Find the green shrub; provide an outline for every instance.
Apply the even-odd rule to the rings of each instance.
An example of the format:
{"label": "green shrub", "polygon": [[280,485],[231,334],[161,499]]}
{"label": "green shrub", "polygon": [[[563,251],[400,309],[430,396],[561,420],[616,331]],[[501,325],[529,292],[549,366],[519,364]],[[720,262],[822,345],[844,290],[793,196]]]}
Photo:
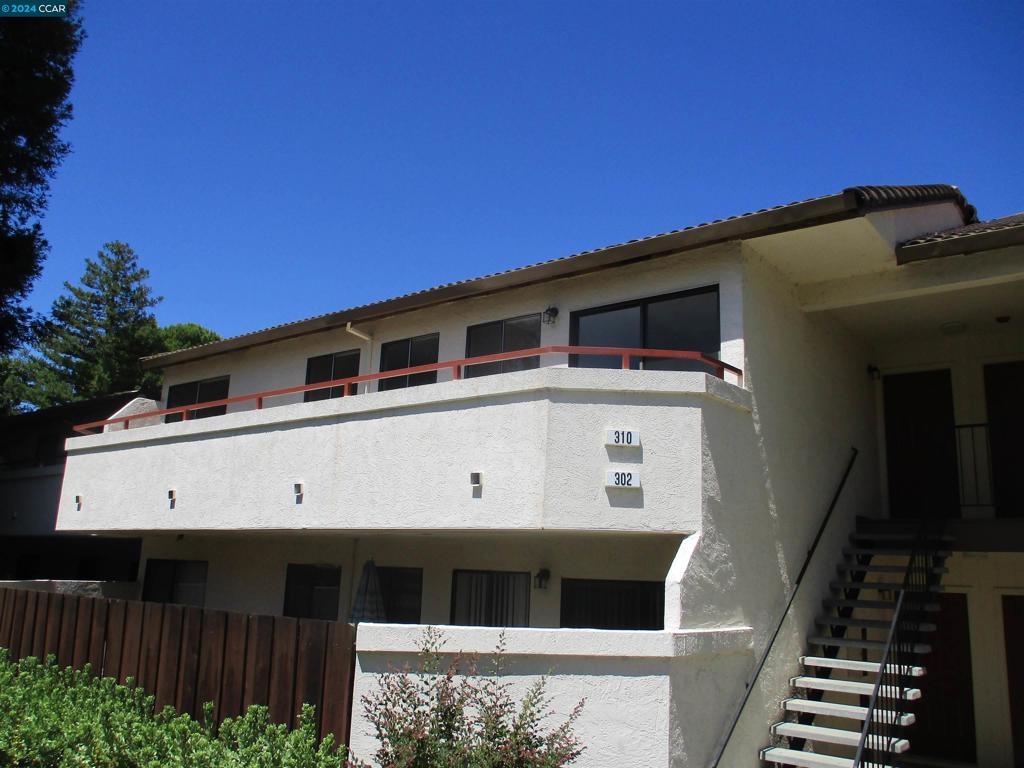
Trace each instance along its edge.
{"label": "green shrub", "polygon": [[584,749],[572,731],[585,703],[581,700],[562,723],[547,731],[543,723],[552,715],[543,677],[531,686],[517,704],[507,683],[502,678],[504,659],[504,635],[500,641],[487,675],[478,673],[476,657],[457,656],[442,670],[442,634],[433,627],[424,632],[418,669],[391,670],[379,676],[375,691],[362,698],[363,710],[380,744],[374,758],[384,768],[560,768],[574,762]]}
{"label": "green shrub", "polygon": [[304,706],[299,728],[290,731],[286,726],[269,722],[267,707],[251,706],[243,717],[225,720],[218,728],[211,721],[212,704],[205,707],[205,725],[168,707],[154,714],[153,699],[141,689],[117,684],[112,678],[98,678],[83,670],[57,667],[52,657],[46,665],[31,657],[12,663],[5,649],[0,648],[0,766],[15,768],[269,768],[340,768],[347,764],[345,747],[333,749],[333,738],[317,739],[314,707]]}

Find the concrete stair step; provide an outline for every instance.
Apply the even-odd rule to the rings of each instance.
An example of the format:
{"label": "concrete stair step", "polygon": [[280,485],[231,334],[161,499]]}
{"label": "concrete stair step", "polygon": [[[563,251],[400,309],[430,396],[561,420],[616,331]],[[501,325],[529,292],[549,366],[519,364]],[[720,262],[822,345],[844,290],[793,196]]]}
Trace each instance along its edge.
{"label": "concrete stair step", "polygon": [[[838,670],[843,671],[868,673],[877,675],[880,670],[880,662],[863,661],[806,655],[800,657],[800,662],[805,668]],[[897,673],[907,677],[923,677],[926,673],[926,669],[921,666],[903,665],[899,666],[891,664],[887,666],[887,671]]]}
{"label": "concrete stair step", "polygon": [[761,750],[760,757],[764,762],[777,765],[790,766],[797,768],[853,768],[854,762],[852,758],[843,758],[830,755],[799,751],[778,747],[772,747]]}
{"label": "concrete stair step", "polygon": [[[790,698],[783,701],[783,707],[787,711],[864,721],[868,713],[868,708],[859,706],[796,698]],[[888,710],[880,710],[876,709],[873,714],[873,721],[904,726],[912,725],[916,719],[913,713],[899,713]]]}
{"label": "concrete stair step", "polygon": [[[774,736],[801,739],[856,748],[860,744],[861,730],[846,730],[813,725],[789,722],[780,722],[772,726],[771,732]],[[909,749],[910,743],[907,739],[897,738],[891,738],[887,740],[878,736],[869,736],[868,746],[873,747],[877,744],[880,749],[887,746],[890,752],[901,754]]]}
{"label": "concrete stair step", "polygon": [[[832,616],[819,616],[815,622],[820,626],[840,626],[857,629],[879,630],[888,631],[891,621],[847,618]],[[902,625],[911,631],[924,632],[933,632],[937,630],[936,623],[905,620]]]}
{"label": "concrete stair step", "polygon": [[[809,644],[827,647],[836,647],[851,648],[884,652],[887,644],[883,641],[862,640],[854,638],[819,636],[813,636],[808,639]],[[910,648],[911,652],[918,654],[926,654],[931,652],[931,646],[924,643],[911,643]]]}
{"label": "concrete stair step", "polygon": [[[874,682],[859,682],[843,679],[808,676],[799,676],[791,679],[791,687],[799,689],[848,694],[862,696],[871,696],[875,687]],[[913,688],[894,688],[890,686],[884,686],[881,692],[885,695],[898,696],[906,700],[916,700],[921,698],[921,689]]]}

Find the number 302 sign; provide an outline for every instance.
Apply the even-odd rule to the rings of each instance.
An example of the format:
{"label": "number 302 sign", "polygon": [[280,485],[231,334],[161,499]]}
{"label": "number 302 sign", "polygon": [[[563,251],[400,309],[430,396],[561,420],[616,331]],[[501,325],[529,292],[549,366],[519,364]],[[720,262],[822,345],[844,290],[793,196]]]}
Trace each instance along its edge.
{"label": "number 302 sign", "polygon": [[641,488],[641,483],[640,474],[638,470],[632,469],[608,469],[606,475],[606,486],[618,488]]}

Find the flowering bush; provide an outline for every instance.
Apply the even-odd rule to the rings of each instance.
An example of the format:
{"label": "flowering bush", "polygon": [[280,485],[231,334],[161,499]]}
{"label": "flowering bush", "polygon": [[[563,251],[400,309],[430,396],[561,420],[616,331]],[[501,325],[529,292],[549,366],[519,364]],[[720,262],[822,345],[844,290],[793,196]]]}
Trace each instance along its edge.
{"label": "flowering bush", "polygon": [[364,714],[373,727],[380,746],[374,757],[383,768],[559,768],[574,762],[584,749],[572,731],[585,703],[581,700],[563,722],[551,730],[545,729],[544,723],[553,715],[542,678],[532,685],[517,704],[507,682],[501,678],[504,664],[504,635],[500,640],[487,674],[479,674],[477,657],[457,655],[442,669],[443,634],[435,628],[427,628],[422,639],[418,669],[390,670],[379,677],[376,690],[362,698]]}

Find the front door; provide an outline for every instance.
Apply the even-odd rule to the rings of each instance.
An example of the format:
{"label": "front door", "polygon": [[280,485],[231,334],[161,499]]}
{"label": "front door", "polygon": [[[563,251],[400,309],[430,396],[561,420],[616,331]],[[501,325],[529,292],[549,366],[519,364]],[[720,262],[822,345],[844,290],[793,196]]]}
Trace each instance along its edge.
{"label": "front door", "polygon": [[883,378],[884,410],[890,514],[893,518],[959,517],[959,483],[951,375],[948,369],[933,371],[888,375]]}
{"label": "front door", "polygon": [[1024,451],[1022,437],[1024,433],[1024,361],[1013,362],[985,365],[984,370],[989,435],[991,448],[996,517],[1024,517]]}

